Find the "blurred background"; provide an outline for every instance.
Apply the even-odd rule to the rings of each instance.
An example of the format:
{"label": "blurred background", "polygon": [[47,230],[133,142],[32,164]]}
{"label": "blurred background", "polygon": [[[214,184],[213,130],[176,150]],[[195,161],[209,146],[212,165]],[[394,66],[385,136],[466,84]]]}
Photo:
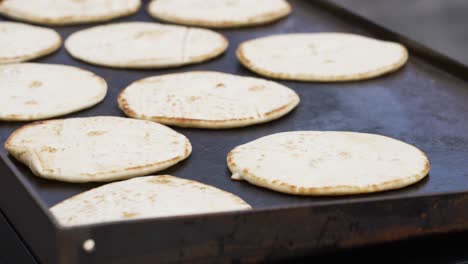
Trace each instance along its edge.
{"label": "blurred background", "polygon": [[329,0],[336,3],[370,19],[375,22],[401,34],[405,35],[461,62],[468,65],[468,0],[351,0]]}

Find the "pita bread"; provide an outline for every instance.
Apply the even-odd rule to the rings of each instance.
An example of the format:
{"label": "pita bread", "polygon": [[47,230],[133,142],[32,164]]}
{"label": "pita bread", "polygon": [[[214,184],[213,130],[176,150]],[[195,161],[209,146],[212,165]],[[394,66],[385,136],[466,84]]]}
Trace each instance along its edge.
{"label": "pita bread", "polygon": [[152,17],[165,21],[189,25],[218,28],[250,26],[268,23],[277,20],[286,16],[291,12],[291,7],[286,0],[193,0],[153,0],[148,7],[148,11]]}
{"label": "pita bread", "polygon": [[75,58],[97,65],[121,68],[159,68],[172,67],[205,61],[219,55],[225,51],[228,45],[227,40],[221,35],[211,30],[165,25],[155,23],[137,22],[128,22],[98,26],[73,33],[66,41],[65,46],[68,52]]}
{"label": "pita bread", "polygon": [[60,48],[61,44],[61,37],[57,32],[51,29],[19,23],[11,22],[0,22],[0,64],[19,62],[35,59],[49,54]]}
{"label": "pita bread", "polygon": [[186,137],[165,126],[154,122],[116,117],[102,117],[74,118],[36,122],[22,127],[14,132],[5,143],[5,147],[10,154],[28,166],[36,176],[68,182],[97,182],[119,180],[144,175],[165,169],[188,157],[191,151],[191,145]]}
{"label": "pita bread", "polygon": [[237,57],[244,66],[261,75],[286,80],[311,81],[321,81],[328,82],[361,80],[376,77],[397,70],[405,64],[408,58],[408,53],[405,47],[398,43],[382,41],[362,36],[344,33],[307,33],[303,34],[288,34],[271,36],[247,41],[241,44],[237,50]]}
{"label": "pita bread", "polygon": [[137,12],[141,4],[141,0],[94,0],[90,1],[76,0],[4,0],[0,2],[0,14],[11,18],[34,23],[50,25],[66,25],[95,22],[106,21],[119,17],[126,16]]}
{"label": "pita bread", "polygon": [[69,226],[137,219],[198,214],[252,209],[249,205],[240,198],[232,194],[202,183],[167,175],[143,177],[107,184],[72,197],[56,205],[50,209],[61,225]]}
{"label": "pita bread", "polygon": [[0,120],[20,121],[43,119],[67,114],[91,107],[104,99],[107,91],[107,85],[104,79],[90,72],[74,67],[61,65],[30,63],[22,63],[20,64],[14,64],[0,65],[0,103]]}
{"label": "pita bread", "polygon": [[129,116],[136,118],[151,120],[170,125],[185,127],[212,128],[216,129],[225,128],[239,127],[266,122],[279,118],[292,110],[299,102],[299,96],[292,90],[278,83],[255,78],[244,77],[218,72],[188,72],[175,74],[162,75],[143,79],[133,83],[122,92],[118,99],[120,108]]}
{"label": "pita bread", "polygon": [[227,159],[228,165],[235,179],[244,179],[252,184],[280,192],[298,195],[338,195],[368,193],[400,188],[410,185],[422,179],[428,174],[430,167],[428,159],[424,153],[415,147],[400,141],[384,136],[371,134],[348,132],[297,131],[274,134],[253,141],[237,147],[230,152]]}

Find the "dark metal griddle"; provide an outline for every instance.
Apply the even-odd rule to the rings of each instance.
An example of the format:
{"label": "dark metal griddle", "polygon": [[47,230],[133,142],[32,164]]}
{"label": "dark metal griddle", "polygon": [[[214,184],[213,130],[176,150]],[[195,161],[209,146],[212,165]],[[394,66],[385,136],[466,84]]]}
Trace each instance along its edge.
{"label": "dark metal griddle", "polygon": [[[187,160],[172,168],[161,172],[210,184],[238,195],[254,207],[254,211],[165,218],[93,225],[74,228],[60,228],[48,212],[47,208],[71,196],[95,187],[100,184],[69,184],[40,179],[33,176],[27,167],[16,161],[1,148],[0,176],[0,207],[37,260],[44,263],[137,263],[142,261],[213,260],[221,258],[248,261],[283,258],[401,239],[414,236],[468,229],[468,121],[468,68],[433,51],[378,26],[325,1],[291,0],[294,12],[291,16],[273,24],[251,28],[220,30],[229,40],[229,50],[220,57],[202,64],[163,70],[126,70],[97,67],[72,59],[62,46],[60,51],[36,61],[44,63],[57,63],[77,66],[91,71],[107,79],[109,90],[106,99],[95,107],[66,117],[78,117],[104,115],[124,116],[117,106],[116,98],[119,92],[133,81],[153,75],[196,70],[211,70],[249,76],[256,76],[241,66],[234,55],[239,42],[253,38],[280,33],[337,31],[354,33],[403,42],[410,50],[410,60],[404,68],[394,73],[373,80],[342,83],[308,83],[279,81],[295,90],[301,96],[301,103],[297,109],[281,119],[265,124],[230,130],[175,129],[188,137],[193,144],[193,153]],[[334,197],[298,197],[277,193],[242,182],[231,182],[225,159],[227,153],[235,146],[269,134],[293,130],[337,130],[376,133],[396,138],[417,146],[426,152],[431,162],[431,173],[425,180],[408,188],[369,195]],[[2,144],[13,131],[26,123],[12,122],[0,122],[0,140]],[[153,21],[143,7],[138,14],[118,21]],[[55,27],[64,38],[88,26]],[[82,249],[83,241],[89,238],[96,240],[96,250],[89,253]]]}

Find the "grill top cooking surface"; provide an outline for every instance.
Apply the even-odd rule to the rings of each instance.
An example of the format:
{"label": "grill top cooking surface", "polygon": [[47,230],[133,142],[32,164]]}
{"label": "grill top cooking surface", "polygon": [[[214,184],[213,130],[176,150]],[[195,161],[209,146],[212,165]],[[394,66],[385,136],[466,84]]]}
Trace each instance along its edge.
{"label": "grill top cooking surface", "polygon": [[[169,174],[202,182],[236,194],[256,208],[268,208],[306,205],[313,206],[328,202],[364,201],[369,198],[383,199],[464,191],[468,188],[468,167],[465,162],[468,155],[468,122],[465,122],[468,111],[468,84],[410,52],[410,60],[404,68],[394,73],[373,80],[343,83],[307,83],[278,81],[294,90],[301,96],[301,102],[297,109],[281,119],[269,123],[242,128],[225,130],[209,130],[173,128],[190,138],[194,150],[188,159],[175,166],[156,174]],[[400,190],[368,195],[337,197],[299,197],[282,194],[253,186],[245,182],[231,181],[226,162],[226,154],[236,146],[269,134],[296,130],[331,130],[364,132],[382,134],[413,144],[426,152],[431,162],[430,175],[420,183]],[[109,87],[107,96],[103,102],[92,108],[65,117],[79,117],[105,115],[124,116],[118,108],[116,100],[119,92],[133,81],[149,76],[196,70],[218,71],[241,75],[259,77],[242,67],[235,57],[235,50],[240,42],[253,38],[275,34],[302,32],[350,32],[379,37],[343,20],[329,11],[322,9],[307,1],[292,1],[293,11],[290,17],[269,25],[240,29],[218,30],[229,39],[229,48],[224,55],[206,63],[164,70],[124,70],[94,66],[72,59],[63,47],[57,52],[36,62],[73,65],[89,70],[105,78]],[[71,184],[41,179],[33,176],[27,167],[15,161],[22,175],[45,203],[50,206],[71,196],[101,184]],[[0,140],[2,144],[13,131],[25,123],[21,122],[0,122]],[[153,21],[143,7],[138,14],[115,21]],[[87,26],[55,27],[63,38]],[[6,153],[3,147],[0,152]]]}

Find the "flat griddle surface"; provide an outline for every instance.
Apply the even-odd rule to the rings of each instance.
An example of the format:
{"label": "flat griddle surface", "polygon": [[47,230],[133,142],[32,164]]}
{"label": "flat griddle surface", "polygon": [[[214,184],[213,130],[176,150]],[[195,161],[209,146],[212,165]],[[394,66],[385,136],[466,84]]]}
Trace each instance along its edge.
{"label": "flat griddle surface", "polygon": [[[410,52],[409,62],[403,69],[380,78],[366,81],[341,83],[307,83],[283,81],[279,82],[295,90],[301,96],[301,102],[297,109],[281,119],[265,124],[236,129],[222,130],[210,130],[173,128],[189,138],[193,146],[193,153],[186,161],[157,174],[169,174],[206,183],[236,194],[256,208],[272,208],[296,206],[314,206],[331,202],[335,203],[417,196],[430,196],[439,194],[468,191],[468,168],[467,164],[468,150],[468,84],[462,80]],[[226,154],[236,146],[273,133],[298,130],[328,130],[366,132],[386,135],[415,145],[427,153],[431,163],[430,175],[422,182],[400,190],[367,195],[336,197],[297,197],[278,193],[253,186],[245,182],[231,181],[226,162]],[[323,32],[327,31],[356,33],[380,38],[346,21],[330,12],[315,5],[313,1],[292,0],[293,12],[291,16],[273,24],[251,28],[220,30],[229,40],[229,48],[224,55],[206,63],[163,70],[124,70],[94,66],[72,59],[63,47],[57,52],[36,62],[72,65],[89,70],[105,78],[109,86],[108,94],[103,102],[92,108],[65,117],[80,117],[106,115],[125,116],[118,108],[116,99],[120,91],[135,80],[156,75],[197,70],[207,70],[259,77],[241,66],[235,56],[235,50],[242,41],[269,35],[298,32]],[[13,161],[32,188],[47,205],[51,206],[71,196],[101,184],[68,184],[34,177],[27,167],[18,162]],[[0,140],[2,144],[13,131],[26,123],[22,122],[0,122]],[[153,21],[143,7],[138,14],[115,21]],[[64,39],[72,33],[90,26],[55,27]],[[6,153],[3,146],[0,151]]]}

